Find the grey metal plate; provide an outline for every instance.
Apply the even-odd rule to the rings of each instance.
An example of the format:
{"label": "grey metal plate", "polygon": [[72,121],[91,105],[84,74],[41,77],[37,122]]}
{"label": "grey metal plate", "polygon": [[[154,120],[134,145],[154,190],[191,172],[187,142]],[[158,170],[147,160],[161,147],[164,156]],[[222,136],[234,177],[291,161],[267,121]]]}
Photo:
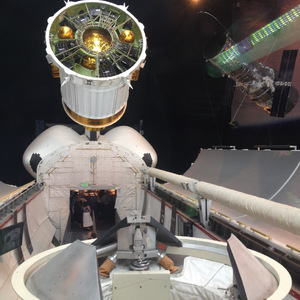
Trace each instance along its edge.
{"label": "grey metal plate", "polygon": [[74,300],[91,299],[100,300],[100,284],[98,274],[98,269],[96,253],[96,247],[84,243],[77,240],[50,260],[43,266],[29,277],[26,283],[28,290],[33,294],[40,299],[70,299]]}

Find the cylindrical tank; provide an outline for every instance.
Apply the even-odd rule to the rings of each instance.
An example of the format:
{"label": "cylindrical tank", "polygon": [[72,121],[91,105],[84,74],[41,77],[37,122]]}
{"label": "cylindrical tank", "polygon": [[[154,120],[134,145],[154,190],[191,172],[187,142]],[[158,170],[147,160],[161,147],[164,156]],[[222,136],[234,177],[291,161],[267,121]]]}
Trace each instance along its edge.
{"label": "cylindrical tank", "polygon": [[63,107],[71,119],[91,130],[98,130],[114,123],[121,118],[125,111],[129,92],[130,82],[134,73],[144,66],[146,55],[146,39],[142,24],[131,14],[127,11],[127,7],[103,1],[80,1],[78,2],[67,2],[65,7],[60,10],[53,16],[48,19],[48,25],[46,31],[46,49],[48,62],[59,69]]}

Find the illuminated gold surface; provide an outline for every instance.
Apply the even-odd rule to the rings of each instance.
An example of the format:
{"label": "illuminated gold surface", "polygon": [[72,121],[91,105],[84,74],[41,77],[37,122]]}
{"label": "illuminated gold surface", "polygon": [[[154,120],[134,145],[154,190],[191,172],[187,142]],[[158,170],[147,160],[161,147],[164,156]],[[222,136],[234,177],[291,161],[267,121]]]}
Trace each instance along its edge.
{"label": "illuminated gold surface", "polygon": [[59,39],[73,39],[74,35],[74,34],[71,28],[66,26],[62,26],[62,28],[61,26],[57,33]]}
{"label": "illuminated gold surface", "polygon": [[83,37],[83,41],[86,47],[91,50],[95,52],[103,52],[107,50],[111,47],[112,43],[112,39],[108,31],[101,29],[89,29],[84,32]]}
{"label": "illuminated gold surface", "polygon": [[125,30],[120,34],[119,39],[122,42],[129,43],[133,43],[135,39],[135,35],[134,34],[131,30]]}
{"label": "illuminated gold surface", "polygon": [[76,122],[82,125],[87,129],[92,131],[96,131],[106,127],[116,122],[122,117],[125,112],[127,106],[127,102],[121,110],[114,115],[106,118],[100,119],[92,119],[81,116],[74,112],[68,107],[63,102],[63,106],[68,116]]}
{"label": "illuminated gold surface", "polygon": [[139,76],[140,72],[140,68],[136,70],[132,73],[132,77],[131,80],[134,81],[138,81]]}
{"label": "illuminated gold surface", "polygon": [[81,65],[84,67],[91,70],[95,70],[96,68],[96,59],[92,57],[88,56],[85,56],[82,58]]}
{"label": "illuminated gold surface", "polygon": [[51,65],[52,74],[53,78],[60,78],[60,75],[59,68],[52,64]]}

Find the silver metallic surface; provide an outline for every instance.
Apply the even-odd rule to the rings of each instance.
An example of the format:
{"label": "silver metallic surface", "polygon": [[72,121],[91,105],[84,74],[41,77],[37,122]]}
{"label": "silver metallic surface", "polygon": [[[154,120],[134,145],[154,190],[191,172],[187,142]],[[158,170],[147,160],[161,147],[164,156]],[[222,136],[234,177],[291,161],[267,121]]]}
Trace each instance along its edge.
{"label": "silver metallic surface", "polygon": [[[117,258],[120,259],[139,259],[139,257],[135,252],[131,251],[118,251],[117,254]],[[154,249],[155,250],[149,250],[144,252],[143,256],[149,258],[153,258],[157,257],[158,253],[158,250]]]}
{"label": "silver metallic surface", "polygon": [[145,260],[134,260],[131,262],[130,269],[135,271],[139,271],[146,270],[150,267],[149,266],[150,263],[148,259],[143,259]]}
{"label": "silver metallic surface", "polygon": [[145,223],[149,223],[150,221],[150,216],[127,216],[127,222],[131,224]]}
{"label": "silver metallic surface", "polygon": [[112,256],[108,256],[108,260],[109,259],[115,264],[117,260],[117,252],[115,252]]}
{"label": "silver metallic surface", "polygon": [[166,254],[164,251],[158,250],[158,256],[157,261],[160,262]]}
{"label": "silver metallic surface", "polygon": [[114,244],[107,245],[107,246],[96,249],[97,258],[98,257],[99,257],[103,255],[103,254],[107,254],[107,252],[113,251],[117,249],[117,243],[112,243]]}
{"label": "silver metallic surface", "polygon": [[77,240],[55,256],[29,277],[26,283],[26,286],[30,292],[40,299],[73,299],[71,300],[91,299],[100,300],[101,291],[100,282],[98,276],[98,267],[95,247]]}
{"label": "silver metallic surface", "polygon": [[210,247],[202,245],[198,245],[186,243],[183,243],[183,248],[191,249],[195,249],[205,251],[222,255],[227,256],[228,256],[228,254],[227,250],[224,250],[217,248]]}

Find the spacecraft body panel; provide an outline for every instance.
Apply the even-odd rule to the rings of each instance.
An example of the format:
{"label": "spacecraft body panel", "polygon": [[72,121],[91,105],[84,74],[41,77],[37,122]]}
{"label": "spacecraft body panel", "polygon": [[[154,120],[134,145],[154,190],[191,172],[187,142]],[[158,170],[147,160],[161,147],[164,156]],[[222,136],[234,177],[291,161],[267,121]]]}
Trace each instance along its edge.
{"label": "spacecraft body panel", "polygon": [[65,145],[68,145],[81,138],[80,135],[70,128],[60,125],[56,125],[46,130],[41,134],[28,146],[23,155],[23,162],[24,166],[29,173],[36,179],[36,173],[37,167],[39,162],[50,153],[59,148]]}
{"label": "spacecraft body panel", "polygon": [[[103,118],[109,117],[120,111],[123,108],[127,101],[129,93],[129,86],[126,79],[122,78],[107,82],[106,86],[104,85],[91,85],[85,80],[73,80],[73,76],[66,74],[62,69],[61,74],[61,90],[63,103],[75,113],[86,118],[96,119],[100,116]],[[68,76],[69,80],[63,80]],[[101,88],[101,93],[99,93],[99,88]]]}
{"label": "spacecraft body panel", "polygon": [[[28,228],[28,232],[30,232],[30,247],[32,252],[29,252],[28,244],[25,241],[25,236],[23,236],[23,242],[21,248],[24,260],[26,261],[31,257],[37,254],[54,247],[52,243],[53,236],[55,232],[55,228],[50,221],[48,215],[43,199],[44,198],[43,193],[39,193],[29,201],[26,204],[26,221]],[[0,270],[1,268],[0,277],[0,293],[1,299],[18,299],[11,285],[11,277],[13,272],[19,264],[18,257],[15,250],[4,253],[1,257]],[[17,222],[24,222],[24,209],[15,210],[15,217]],[[1,229],[14,225],[15,223],[13,217],[5,223],[4,228],[2,223]]]}
{"label": "spacecraft body panel", "polygon": [[67,224],[70,211],[69,207],[70,203],[70,191],[77,189],[113,189],[117,190],[117,196],[115,204],[115,208],[121,218],[130,215],[134,215],[141,212],[143,204],[143,191],[142,187],[143,177],[142,169],[145,165],[144,161],[135,153],[121,146],[113,144],[104,140],[102,141],[77,141],[70,145],[66,145],[56,150],[49,154],[42,160],[38,166],[37,175],[37,183],[43,183],[49,215],[52,222],[56,228],[56,238],[60,241],[62,240]]}
{"label": "spacecraft body panel", "polygon": [[107,139],[114,144],[120,145],[127,148],[140,156],[145,162],[147,166],[151,167],[155,167],[157,163],[158,158],[156,152],[149,142],[145,139],[142,135],[132,128],[127,126],[121,126],[114,128],[109,131],[103,136]]}

